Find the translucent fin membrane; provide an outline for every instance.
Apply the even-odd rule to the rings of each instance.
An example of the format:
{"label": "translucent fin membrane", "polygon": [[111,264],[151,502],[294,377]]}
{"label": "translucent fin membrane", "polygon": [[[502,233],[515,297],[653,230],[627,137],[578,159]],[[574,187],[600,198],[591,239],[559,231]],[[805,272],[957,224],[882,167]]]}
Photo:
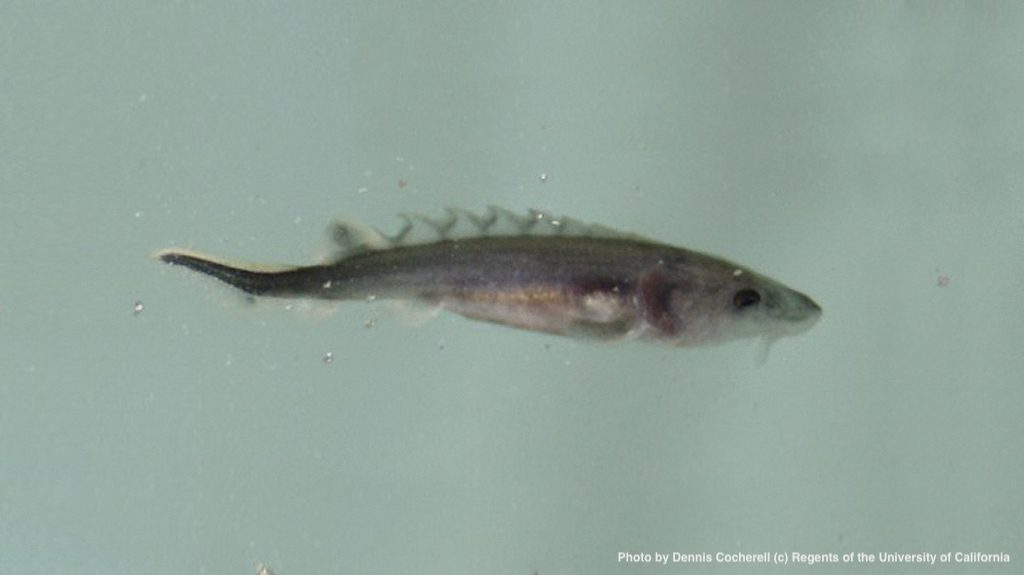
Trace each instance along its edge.
{"label": "translucent fin membrane", "polygon": [[489,206],[485,212],[478,213],[456,208],[446,208],[444,217],[433,217],[412,213],[399,214],[403,223],[396,233],[390,234],[356,223],[336,221],[328,230],[331,238],[339,250],[339,258],[366,251],[452,240],[480,237],[521,236],[553,236],[602,237],[632,239],[645,239],[640,236],[564,217],[557,217],[539,210],[530,210],[525,214],[518,214],[496,206]]}

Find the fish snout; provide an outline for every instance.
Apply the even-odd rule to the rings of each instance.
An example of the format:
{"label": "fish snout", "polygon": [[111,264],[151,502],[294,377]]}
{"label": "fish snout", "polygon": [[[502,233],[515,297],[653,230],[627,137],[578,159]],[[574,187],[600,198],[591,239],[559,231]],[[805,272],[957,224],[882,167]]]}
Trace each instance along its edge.
{"label": "fish snout", "polygon": [[822,314],[822,308],[813,300],[809,297],[799,292],[793,292],[794,296],[792,300],[788,317],[790,324],[788,331],[793,334],[803,333],[815,325],[819,320]]}
{"label": "fish snout", "polygon": [[779,294],[777,301],[777,309],[775,317],[787,325],[786,331],[796,333],[803,332],[817,322],[822,313],[821,307],[813,300],[804,294],[791,289],[787,289]]}
{"label": "fish snout", "polygon": [[809,297],[804,294],[795,291],[797,297],[796,298],[799,304],[799,306],[804,312],[806,317],[819,317],[822,313],[822,309],[818,304]]}

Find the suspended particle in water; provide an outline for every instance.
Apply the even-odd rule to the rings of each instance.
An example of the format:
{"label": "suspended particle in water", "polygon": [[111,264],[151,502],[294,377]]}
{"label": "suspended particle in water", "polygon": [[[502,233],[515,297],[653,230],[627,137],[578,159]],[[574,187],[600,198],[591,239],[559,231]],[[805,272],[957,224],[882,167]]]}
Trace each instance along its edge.
{"label": "suspended particle in water", "polygon": [[398,182],[398,188],[403,190],[406,186],[408,182],[404,179],[399,179]]}
{"label": "suspended particle in water", "polygon": [[547,173],[545,172],[540,174],[539,179],[541,183],[545,183],[547,182],[549,177]]}
{"label": "suspended particle in water", "polygon": [[261,563],[257,565],[257,575],[274,575],[274,572],[270,568],[265,565]]}
{"label": "suspended particle in water", "polygon": [[374,318],[370,318],[370,319],[365,320],[363,324],[364,329],[368,329],[372,328],[376,325],[376,321],[378,321]]}
{"label": "suspended particle in water", "polygon": [[938,275],[936,283],[937,287],[946,287],[949,285],[950,279],[947,275],[943,274]]}
{"label": "suspended particle in water", "polygon": [[334,357],[333,352],[328,352],[323,355],[322,361],[326,364],[330,364],[334,362]]}
{"label": "suspended particle in water", "polygon": [[132,309],[133,311],[133,315],[137,316],[138,315],[144,310],[144,306],[142,302],[138,300],[136,300],[134,304]]}

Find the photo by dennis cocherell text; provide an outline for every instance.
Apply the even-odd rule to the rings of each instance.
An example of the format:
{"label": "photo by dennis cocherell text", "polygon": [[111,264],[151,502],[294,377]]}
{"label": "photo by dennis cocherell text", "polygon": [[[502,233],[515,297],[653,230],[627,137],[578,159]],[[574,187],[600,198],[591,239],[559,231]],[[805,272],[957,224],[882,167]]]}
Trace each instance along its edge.
{"label": "photo by dennis cocherell text", "polygon": [[620,551],[617,555],[617,563],[654,564],[664,565],[698,563],[741,564],[792,564],[813,565],[834,563],[885,564],[926,564],[931,565],[948,563],[969,564],[1011,563],[1010,553],[1001,552],[991,553],[974,551],[927,552],[859,552],[851,551],[840,553],[771,552],[767,551],[755,553],[731,552],[699,552],[695,553],[673,552],[628,552]]}

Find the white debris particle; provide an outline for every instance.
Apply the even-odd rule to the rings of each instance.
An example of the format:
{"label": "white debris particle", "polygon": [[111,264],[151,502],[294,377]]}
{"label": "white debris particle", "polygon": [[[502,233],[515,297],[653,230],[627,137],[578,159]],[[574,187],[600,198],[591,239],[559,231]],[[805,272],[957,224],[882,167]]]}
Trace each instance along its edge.
{"label": "white debris particle", "polygon": [[138,300],[136,300],[133,306],[133,315],[138,315],[144,310],[144,306],[142,302]]}
{"label": "white debris particle", "polygon": [[328,364],[333,363],[334,359],[334,357],[333,352],[328,352],[323,355],[322,361],[326,364]]}
{"label": "white debris particle", "polygon": [[540,174],[539,178],[542,183],[546,183],[548,179],[549,175],[545,172]]}

